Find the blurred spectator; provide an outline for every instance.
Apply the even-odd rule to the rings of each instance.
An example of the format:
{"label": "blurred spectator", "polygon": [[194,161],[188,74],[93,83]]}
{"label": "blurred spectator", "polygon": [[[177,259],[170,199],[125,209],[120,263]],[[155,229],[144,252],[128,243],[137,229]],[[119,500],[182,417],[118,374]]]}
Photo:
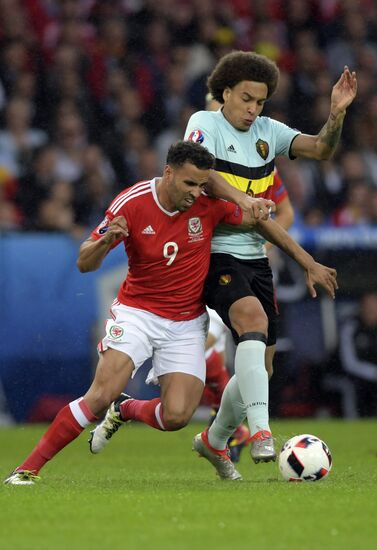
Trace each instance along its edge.
{"label": "blurred spectator", "polygon": [[26,43],[20,38],[16,39],[9,39],[2,43],[2,47],[0,55],[0,77],[6,93],[9,96],[19,77],[23,72],[32,69],[32,64],[30,52],[28,52]]}
{"label": "blurred spectator", "polygon": [[180,112],[184,106],[186,101],[186,83],[184,67],[177,64],[171,64],[166,71],[166,89],[163,95],[163,100],[164,110],[169,126],[173,126],[177,123]]}
{"label": "blurred spectator", "polygon": [[94,226],[101,217],[112,199],[115,180],[115,173],[110,163],[103,153],[102,149],[96,145],[89,145],[84,152],[82,160],[83,173],[81,177],[73,183],[73,205],[75,213],[75,219],[76,223],[84,228]]}
{"label": "blurred spectator", "polygon": [[73,191],[70,183],[63,180],[58,180],[50,190],[48,197],[39,203],[35,222],[36,228],[42,231],[58,231],[70,233],[75,231],[74,221],[73,198]]}
{"label": "blurred spectator", "polygon": [[158,173],[161,173],[165,164],[168,150],[171,144],[181,139],[184,134],[187,124],[191,116],[195,112],[195,108],[185,103],[178,114],[178,117],[174,125],[169,126],[165,131],[161,132],[154,142],[154,144],[159,160],[160,169]]}
{"label": "blurred spectator", "polygon": [[345,200],[341,206],[335,210],[331,218],[332,223],[337,226],[349,226],[369,223],[369,204],[371,189],[371,182],[369,178],[369,171],[360,153],[353,151],[349,151],[341,158],[341,173],[343,185],[343,192],[345,196]]}
{"label": "blurred spectator", "polygon": [[23,229],[30,230],[38,229],[36,220],[40,203],[47,198],[56,180],[57,151],[55,147],[49,145],[43,147],[36,151],[27,171],[20,179],[17,195],[17,202],[23,214]]}
{"label": "blurred spectator", "polygon": [[139,157],[139,161],[137,167],[137,172],[141,181],[145,180],[149,180],[153,178],[160,173],[159,166],[159,159],[155,151],[151,149],[147,149],[142,151]]}
{"label": "blurred spectator", "polygon": [[22,220],[22,216],[20,211],[14,202],[6,198],[6,193],[0,181],[0,231],[18,230],[21,226]]}
{"label": "blurred spectator", "polygon": [[341,30],[340,37],[328,46],[327,57],[330,70],[335,79],[346,64],[351,67],[357,65],[358,59],[362,59],[361,51],[365,52],[365,48],[368,48],[372,55],[377,53],[375,44],[369,41],[369,33],[368,22],[363,13],[358,8],[355,2],[354,6],[346,12],[338,23]]}
{"label": "blurred spectator", "polygon": [[[366,186],[377,187],[377,3],[366,0],[357,2],[281,0],[221,0],[182,0],[140,1],[60,0],[55,2],[40,0],[1,0],[0,6],[0,174],[4,227],[32,229],[35,224],[31,220],[38,210],[38,201],[46,201],[58,181],[71,182],[74,205],[74,216],[78,222],[77,206],[83,197],[95,196],[93,213],[100,205],[108,185],[116,192],[150,172],[156,154],[161,172],[168,146],[182,136],[190,111],[205,108],[206,80],[218,58],[233,49],[253,49],[274,59],[280,67],[280,81],[277,91],[265,107],[265,114],[309,133],[318,133],[327,116],[331,89],[345,63],[358,72],[359,92],[347,115],[337,156],[330,162],[297,161],[289,166],[279,159],[278,163],[295,207],[298,221],[312,225],[375,223],[374,194],[355,182],[362,179]],[[50,141],[54,146],[56,158],[51,183],[37,186],[32,174],[34,151]],[[86,172],[84,156],[89,143],[96,143],[107,165],[111,164],[113,176]],[[22,188],[23,202],[17,190],[18,178]],[[92,215],[83,211],[81,224]],[[367,209],[360,203],[369,196]],[[29,177],[30,189],[25,182],[25,173]],[[142,167],[140,159],[144,159],[148,166]],[[30,199],[30,209],[26,205],[26,196]],[[31,189],[39,189],[33,198]]]}
{"label": "blurred spectator", "polygon": [[23,174],[26,165],[29,161],[32,155],[34,150],[46,143],[48,138],[45,132],[37,128],[31,127],[33,112],[33,105],[26,99],[19,97],[13,97],[7,104],[5,111],[5,125],[4,129],[0,131],[0,166],[16,178]]}
{"label": "blurred spectator", "polygon": [[364,225],[369,222],[369,204],[370,188],[365,180],[358,180],[350,182],[346,192],[346,201],[340,208],[335,211],[331,218],[332,222],[335,226],[347,226]]}
{"label": "blurred spectator", "polygon": [[339,351],[341,364],[343,369],[348,375],[353,382],[355,387],[358,413],[362,416],[377,416],[377,401],[376,397],[377,385],[377,292],[375,291],[366,294],[361,298],[357,314],[343,323],[340,330],[340,336]]}
{"label": "blurred spectator", "polygon": [[70,182],[76,180],[82,175],[83,169],[83,154],[88,143],[88,138],[86,128],[83,119],[78,113],[61,113],[57,118],[55,140],[54,140],[57,152],[57,156],[56,173],[58,177]]}
{"label": "blurred spectator", "polygon": [[112,159],[113,165],[117,173],[118,187],[119,191],[141,179],[138,172],[138,168],[140,161],[140,155],[146,150],[150,149],[150,140],[146,127],[136,122],[131,124],[127,130],[119,134],[118,139],[119,143],[113,145],[109,153]]}
{"label": "blurred spectator", "polygon": [[375,189],[370,192],[370,195],[368,201],[369,223],[377,226],[377,189]]}

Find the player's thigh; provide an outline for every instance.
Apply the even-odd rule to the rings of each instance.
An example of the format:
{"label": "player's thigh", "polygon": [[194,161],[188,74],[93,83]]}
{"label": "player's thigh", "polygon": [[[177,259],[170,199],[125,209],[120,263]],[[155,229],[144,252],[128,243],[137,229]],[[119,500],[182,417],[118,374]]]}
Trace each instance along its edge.
{"label": "player's thigh", "polygon": [[151,336],[149,333],[155,330],[153,321],[147,313],[127,307],[117,303],[111,307],[112,318],[107,320],[106,327],[106,334],[99,344],[98,349],[100,356],[93,383],[86,395],[88,402],[97,410],[101,407],[107,407],[124,389],[129,379],[148,358],[152,356],[153,350],[150,340]]}
{"label": "player's thigh", "polygon": [[129,379],[135,367],[134,363],[131,358],[126,353],[110,348],[100,354],[93,382],[100,386],[117,385],[117,380]]}
{"label": "player's thigh", "polygon": [[252,282],[252,287],[254,294],[260,302],[268,318],[267,347],[276,345],[277,333],[278,310],[275,291],[273,283],[273,275],[267,259],[266,259],[258,260],[254,266],[254,274]]}
{"label": "player's thigh", "polygon": [[154,378],[159,378],[167,374],[178,373],[182,373],[199,378],[204,384],[206,375],[205,354],[205,345],[208,329],[208,315],[206,312],[196,318],[186,321],[170,321],[165,328],[163,336],[153,340],[154,348],[154,352],[152,361]]}
{"label": "player's thigh", "polygon": [[155,336],[159,334],[159,328],[158,323],[160,318],[148,312],[129,307],[122,304],[117,303],[111,307],[112,318],[107,320],[105,330],[105,335],[98,345],[98,350],[101,354],[110,348],[130,357],[134,365],[133,375],[153,354],[153,348],[152,341]]}
{"label": "player's thigh", "polygon": [[238,343],[239,335],[248,331],[266,332],[268,324],[267,313],[253,287],[253,281],[260,268],[260,262],[264,266],[264,260],[242,261],[228,254],[212,254],[210,270],[206,280],[204,297],[207,304],[217,312],[231,331],[236,344]]}
{"label": "player's thigh", "polygon": [[209,272],[205,281],[204,294],[205,301],[208,306],[216,311],[227,326],[231,329],[231,325],[228,314],[229,309],[233,303],[251,294],[251,287],[236,258],[226,254],[212,254]]}
{"label": "player's thigh", "polygon": [[109,406],[112,401],[122,392],[131,376],[134,369],[134,364],[131,358],[126,353],[109,348],[100,355],[93,382],[84,397],[87,404],[94,414],[97,414]]}

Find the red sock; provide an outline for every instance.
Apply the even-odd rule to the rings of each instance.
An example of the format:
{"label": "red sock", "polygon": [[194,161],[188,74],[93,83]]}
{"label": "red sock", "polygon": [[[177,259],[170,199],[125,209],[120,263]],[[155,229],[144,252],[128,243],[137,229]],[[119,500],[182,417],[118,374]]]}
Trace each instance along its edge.
{"label": "red sock", "polygon": [[163,431],[166,429],[163,422],[163,412],[160,398],[156,398],[151,400],[143,400],[129,399],[120,405],[120,410],[123,420],[136,420],[145,423],[152,427]]}
{"label": "red sock", "polygon": [[83,431],[84,427],[97,419],[91,412],[83,399],[72,402],[61,409],[48,429],[26,460],[16,470],[29,470],[37,474],[41,468],[69,443],[72,441]]}
{"label": "red sock", "polygon": [[219,408],[223,391],[230,378],[229,374],[225,366],[221,354],[214,350],[206,360],[206,385],[203,394],[203,402],[215,408]]}

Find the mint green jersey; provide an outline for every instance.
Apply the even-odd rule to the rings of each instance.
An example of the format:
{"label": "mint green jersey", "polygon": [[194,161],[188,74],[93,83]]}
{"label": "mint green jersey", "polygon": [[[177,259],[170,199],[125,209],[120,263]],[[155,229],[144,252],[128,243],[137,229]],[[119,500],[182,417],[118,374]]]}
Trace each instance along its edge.
{"label": "mint green jersey", "polygon": [[[226,119],[221,110],[216,111],[199,111],[192,115],[187,126],[184,139],[200,143],[208,149],[216,158],[215,170],[231,185],[253,196],[265,198],[271,198],[274,183],[275,165],[275,156],[289,156],[292,141],[300,133],[280,122],[267,117],[258,117],[247,131],[241,131],[234,128]],[[255,231],[241,227],[233,227],[229,225],[221,224],[215,229],[212,241],[211,253],[225,253],[241,259],[258,259],[265,256],[265,240]]]}

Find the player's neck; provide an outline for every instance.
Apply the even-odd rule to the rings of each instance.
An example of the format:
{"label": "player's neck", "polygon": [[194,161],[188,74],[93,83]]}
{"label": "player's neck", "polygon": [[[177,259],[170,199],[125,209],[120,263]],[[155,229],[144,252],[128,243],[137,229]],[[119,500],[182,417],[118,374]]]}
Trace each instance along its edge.
{"label": "player's neck", "polygon": [[225,119],[233,128],[237,129],[233,124],[230,119],[227,113],[225,112],[224,111],[224,107],[222,107],[221,111],[223,116]]}
{"label": "player's neck", "polygon": [[160,204],[163,208],[169,212],[176,212],[176,207],[172,203],[169,196],[168,189],[167,181],[163,178],[156,178],[156,192],[158,200]]}

